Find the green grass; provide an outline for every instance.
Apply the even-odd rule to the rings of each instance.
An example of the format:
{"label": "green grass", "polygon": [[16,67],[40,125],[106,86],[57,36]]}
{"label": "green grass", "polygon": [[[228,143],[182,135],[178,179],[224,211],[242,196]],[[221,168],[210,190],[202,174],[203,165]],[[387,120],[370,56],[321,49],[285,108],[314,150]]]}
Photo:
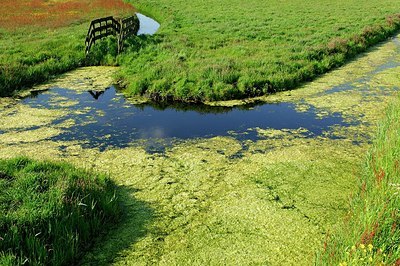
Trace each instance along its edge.
{"label": "green grass", "polygon": [[10,160],[0,160],[0,265],[72,265],[93,242],[93,239],[113,223],[117,221],[121,211],[116,199],[115,186],[107,177],[91,174],[68,165],[48,162],[38,162],[23,157]]}
{"label": "green grass", "polygon": [[400,3],[394,0],[373,1],[363,0],[308,1],[292,0],[280,1],[274,0],[270,1],[252,0],[248,1],[230,0],[209,0],[205,1],[195,0],[189,3],[176,0],[166,0],[148,1],[129,1],[140,10],[153,16],[162,23],[160,30],[152,42],[140,49],[134,47],[119,60],[123,68],[122,77],[126,79],[127,87],[126,91],[133,95],[141,95],[157,100],[172,100],[195,101],[222,100],[256,96],[278,91],[294,88],[302,82],[313,79],[318,75],[343,64],[350,58],[391,35],[399,28],[399,16],[387,17],[398,12]]}
{"label": "green grass", "polygon": [[140,0],[130,2],[142,12],[150,15],[161,22],[161,28],[157,36],[136,38],[129,40],[131,45],[124,55],[116,57],[115,41],[110,39],[97,46],[93,54],[87,59],[84,54],[84,41],[88,23],[76,24],[54,30],[43,30],[24,28],[12,31],[0,29],[0,45],[3,49],[0,55],[0,96],[10,96],[15,91],[47,80],[56,75],[84,65],[122,65],[123,69],[119,76],[127,86],[126,93],[133,95],[140,95],[154,100],[205,101],[236,99],[261,95],[294,88],[300,84],[345,63],[350,58],[391,35],[400,28],[400,18],[398,12],[400,5],[396,0],[373,1],[363,0],[307,1],[293,0],[279,1],[275,0],[266,2],[259,0],[244,1],[206,1],[194,0],[189,4],[177,0],[145,1]]}
{"label": "green grass", "polygon": [[324,248],[319,255],[317,262],[321,265],[347,265],[378,265],[382,263],[386,265],[399,265],[400,261],[400,214],[399,210],[400,204],[400,132],[400,98],[388,108],[386,118],[381,122],[376,139],[372,148],[368,155],[363,174],[359,179],[358,188],[351,199],[349,212],[337,231],[327,238]]}
{"label": "green grass", "polygon": [[31,32],[25,28],[12,31],[4,31],[0,29],[0,46],[5,48],[0,55],[0,97],[9,96],[18,91],[38,83],[46,81],[58,74],[63,73],[81,66],[92,65],[111,65],[115,64],[115,57],[117,53],[115,41],[111,38],[95,46],[90,56],[86,58],[84,43],[88,25],[86,23],[55,29],[50,29],[41,31],[34,27]]}

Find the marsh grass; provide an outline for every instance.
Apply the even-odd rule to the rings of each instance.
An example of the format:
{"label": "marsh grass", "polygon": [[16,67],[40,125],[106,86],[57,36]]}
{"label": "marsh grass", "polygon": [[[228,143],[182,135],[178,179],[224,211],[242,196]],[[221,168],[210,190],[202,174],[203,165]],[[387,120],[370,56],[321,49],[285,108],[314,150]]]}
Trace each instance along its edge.
{"label": "marsh grass", "polygon": [[116,196],[116,187],[107,176],[92,174],[72,167],[66,164],[34,161],[23,157],[10,160],[0,160],[0,217],[0,265],[19,265],[23,264],[36,265],[69,265],[75,262],[92,243],[94,238],[119,219],[121,212]]}
{"label": "marsh grass", "polygon": [[323,249],[318,255],[317,264],[322,265],[400,265],[400,215],[399,211],[400,201],[400,128],[400,98],[388,108],[386,117],[380,124],[376,139],[371,150],[368,155],[363,173],[358,182],[358,187],[351,199],[349,211],[339,229],[326,239]]}

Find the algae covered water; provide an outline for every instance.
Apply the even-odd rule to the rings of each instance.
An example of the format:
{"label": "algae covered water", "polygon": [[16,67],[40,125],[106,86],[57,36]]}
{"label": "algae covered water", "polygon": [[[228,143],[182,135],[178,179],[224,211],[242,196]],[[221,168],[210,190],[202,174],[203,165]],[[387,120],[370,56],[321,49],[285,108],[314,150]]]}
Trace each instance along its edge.
{"label": "algae covered water", "polygon": [[164,140],[168,142],[172,140],[202,138],[208,138],[218,136],[229,136],[241,140],[250,140],[255,141],[263,136],[258,134],[257,128],[264,128],[296,130],[300,128],[306,136],[318,136],[333,126],[347,125],[338,112],[326,117],[319,117],[314,109],[310,108],[307,112],[298,111],[293,103],[285,102],[239,107],[215,107],[204,105],[195,105],[185,104],[165,106],[154,104],[141,104],[137,105],[129,103],[122,94],[117,92],[116,87],[112,86],[100,91],[78,91],[73,88],[65,88],[55,87],[46,92],[24,99],[21,103],[32,108],[44,108],[50,110],[58,110],[68,104],[69,114],[53,121],[49,126],[55,127],[68,121],[74,121],[70,127],[58,135],[51,137],[52,140],[61,140],[65,141],[76,140],[82,141],[85,146],[96,147],[103,149],[109,146],[125,147],[134,140]]}

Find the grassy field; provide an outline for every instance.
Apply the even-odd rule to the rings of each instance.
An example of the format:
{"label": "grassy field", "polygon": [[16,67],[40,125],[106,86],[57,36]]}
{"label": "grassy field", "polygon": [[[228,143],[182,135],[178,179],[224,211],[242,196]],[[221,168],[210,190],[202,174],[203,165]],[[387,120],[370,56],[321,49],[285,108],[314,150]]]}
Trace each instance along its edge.
{"label": "grassy field", "polygon": [[400,98],[388,108],[386,117],[381,123],[373,147],[369,153],[363,172],[358,181],[358,188],[351,200],[351,206],[345,220],[333,234],[326,240],[324,251],[320,255],[318,262],[323,265],[400,265],[400,215],[399,211],[400,201],[399,193],[400,189],[400,163],[399,159],[400,151]]}
{"label": "grassy field", "polygon": [[[120,0],[70,1],[19,0],[15,1],[1,1],[0,6],[0,46],[4,48],[0,56],[0,96],[5,96],[36,83],[45,81],[57,74],[85,65],[123,65],[119,78],[127,85],[126,93],[133,95],[139,95],[156,100],[203,101],[234,99],[257,96],[277,91],[291,89],[306,81],[342,64],[359,52],[394,33],[400,26],[398,11],[400,4],[394,0],[375,2],[365,0],[309,1],[292,0],[283,2],[274,0],[267,2],[258,0],[244,1],[194,1],[189,4],[178,1],[128,1],[133,5],[126,4]],[[106,43],[98,46],[89,58],[85,58],[83,45],[88,21],[99,16],[132,14],[134,5],[161,22],[162,26],[158,35],[153,38],[143,37],[131,40],[132,45],[123,56],[116,58],[116,48]]]}
{"label": "grassy field", "polygon": [[116,188],[109,178],[88,173],[68,165],[34,161],[24,158],[18,158],[10,160],[0,160],[0,188],[2,192],[0,198],[0,265],[71,265],[93,243],[96,236],[118,220],[121,212],[116,196]]}
{"label": "grassy field", "polygon": [[371,1],[367,0],[303,1],[299,0],[271,1],[252,0],[248,1],[209,0],[205,1],[195,0],[188,3],[177,0],[137,1],[128,1],[161,22],[161,28],[157,37],[144,48],[139,50],[134,47],[120,62],[123,67],[123,76],[128,84],[127,91],[133,95],[143,95],[158,100],[168,99],[190,101],[216,100],[249,97],[293,88],[303,81],[312,79],[316,76],[342,64],[349,58],[362,51],[368,46],[382,40],[399,28],[399,16],[389,17],[399,11],[400,3],[395,0]]}
{"label": "grassy field", "polygon": [[[0,97],[10,95],[16,90],[20,90],[33,84],[45,81],[56,75],[84,65],[95,65],[103,63],[112,64],[117,51],[104,51],[104,47],[98,47],[90,57],[86,58],[84,51],[84,44],[89,22],[95,18],[108,15],[121,16],[134,13],[134,7],[119,0],[107,1],[103,0],[65,1],[53,0],[49,1],[39,0],[32,1],[19,0],[15,1],[0,1],[0,8]],[[113,55],[111,59],[103,56],[108,53]]]}

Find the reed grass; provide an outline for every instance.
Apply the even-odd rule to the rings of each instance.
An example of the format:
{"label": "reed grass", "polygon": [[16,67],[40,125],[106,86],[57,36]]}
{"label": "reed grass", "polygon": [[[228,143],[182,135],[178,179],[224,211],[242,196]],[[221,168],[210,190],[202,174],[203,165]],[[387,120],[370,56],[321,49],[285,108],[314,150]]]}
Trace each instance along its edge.
{"label": "reed grass", "polygon": [[323,249],[318,255],[316,261],[318,265],[400,265],[400,192],[400,99],[397,99],[387,110],[386,118],[380,124],[376,139],[366,159],[364,170],[358,181],[358,187],[351,198],[349,211],[339,228],[327,237]]}

